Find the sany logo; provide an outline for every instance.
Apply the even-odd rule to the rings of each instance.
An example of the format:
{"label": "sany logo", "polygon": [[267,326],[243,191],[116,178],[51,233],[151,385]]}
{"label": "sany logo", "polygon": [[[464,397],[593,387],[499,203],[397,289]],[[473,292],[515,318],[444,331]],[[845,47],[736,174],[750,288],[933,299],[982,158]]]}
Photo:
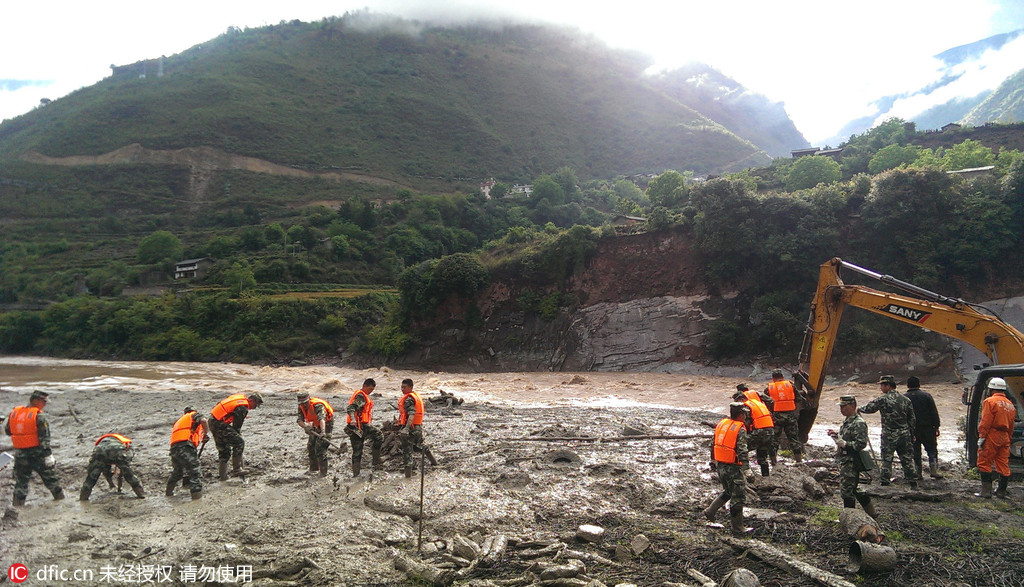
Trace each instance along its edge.
{"label": "sany logo", "polygon": [[877,308],[881,311],[888,313],[919,323],[924,323],[931,314],[931,312],[922,311],[891,303]]}
{"label": "sany logo", "polygon": [[19,563],[15,563],[9,567],[8,576],[11,581],[15,583],[22,583],[27,579],[29,572],[26,566]]}

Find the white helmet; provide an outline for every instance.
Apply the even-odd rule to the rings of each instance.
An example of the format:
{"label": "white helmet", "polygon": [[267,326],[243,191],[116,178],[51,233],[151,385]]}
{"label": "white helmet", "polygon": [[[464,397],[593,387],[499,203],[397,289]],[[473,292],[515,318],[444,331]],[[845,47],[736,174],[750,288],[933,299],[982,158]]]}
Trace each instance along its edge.
{"label": "white helmet", "polygon": [[987,382],[987,388],[991,390],[1000,390],[1004,391],[1008,388],[1004,378],[994,377]]}

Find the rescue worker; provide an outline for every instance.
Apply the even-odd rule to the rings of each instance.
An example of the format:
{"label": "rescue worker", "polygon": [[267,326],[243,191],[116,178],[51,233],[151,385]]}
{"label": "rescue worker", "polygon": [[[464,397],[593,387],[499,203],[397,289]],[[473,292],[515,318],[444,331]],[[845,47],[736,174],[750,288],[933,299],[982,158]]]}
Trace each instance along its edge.
{"label": "rescue worker", "polygon": [[332,407],[327,401],[320,398],[312,397],[307,393],[302,392],[297,395],[298,407],[298,423],[308,435],[307,450],[310,474],[319,472],[319,476],[326,476],[328,469],[329,441],[332,436],[334,424],[334,411]]}
{"label": "rescue worker", "polygon": [[990,394],[982,403],[981,418],[978,429],[978,444],[977,465],[982,482],[982,490],[976,496],[988,499],[992,497],[993,467],[1000,476],[996,496],[1000,498],[1006,498],[1010,472],[1008,459],[1010,443],[1016,417],[1016,409],[1012,402],[1006,395],[1007,384],[1003,378],[993,377],[986,384]]}
{"label": "rescue worker", "polygon": [[209,422],[209,428],[213,436],[218,453],[218,477],[222,482],[228,478],[227,465],[230,458],[233,474],[239,473],[242,466],[242,457],[245,443],[241,435],[240,430],[249,411],[263,404],[263,399],[260,393],[255,392],[248,394],[233,394],[221,401],[213,408]]}
{"label": "rescue worker", "polygon": [[733,400],[745,404],[751,414],[751,424],[748,428],[748,448],[755,451],[756,457],[760,468],[761,476],[769,476],[769,462],[770,456],[774,451],[774,424],[770,410],[765,404],[759,394],[751,390],[744,384],[739,384],[736,391],[733,395]]}
{"label": "rescue worker", "polygon": [[730,406],[730,415],[720,421],[715,430],[711,450],[711,468],[717,471],[723,490],[703,513],[709,522],[714,522],[719,509],[729,502],[731,521],[731,532],[733,536],[743,537],[746,531],[743,524],[743,511],[746,493],[746,482],[744,474],[746,466],[743,460],[748,451],[746,427],[750,417],[746,407],[743,403],[733,402]]}
{"label": "rescue worker", "polygon": [[774,403],[773,408],[773,415],[776,452],[772,454],[772,465],[777,463],[777,451],[781,444],[780,440],[783,436],[787,438],[796,462],[802,462],[802,447],[798,427],[798,417],[797,394],[793,383],[785,379],[781,369],[773,369],[772,374],[772,380],[764,392],[771,397]]}
{"label": "rescue worker", "polygon": [[210,427],[207,418],[203,416],[192,406],[184,408],[184,415],[177,420],[173,426],[170,442],[170,454],[172,466],[172,473],[167,482],[165,494],[168,498],[173,496],[175,485],[183,478],[187,478],[192,500],[199,500],[202,496],[202,478],[197,448],[201,443],[205,444],[208,440]]}
{"label": "rescue worker", "polygon": [[111,467],[116,466],[125,480],[129,483],[136,495],[141,499],[145,498],[143,486],[131,467],[131,462],[134,456],[134,451],[131,447],[132,440],[122,435],[114,433],[109,433],[101,436],[94,442],[94,449],[87,470],[87,476],[80,489],[79,501],[88,501],[94,487],[102,474],[112,486]]}
{"label": "rescue worker", "polygon": [[880,471],[881,485],[890,486],[894,451],[899,457],[905,479],[912,488],[916,488],[919,475],[913,460],[913,438],[916,428],[916,419],[911,401],[896,391],[896,383],[893,375],[882,375],[879,381],[882,394],[857,410],[860,414],[880,412],[881,418],[881,455],[882,463]]}
{"label": "rescue worker", "polygon": [[844,508],[855,508],[858,501],[869,516],[876,517],[876,513],[869,496],[858,491],[860,472],[865,469],[859,464],[859,453],[867,447],[868,439],[867,424],[858,413],[856,398],[850,395],[840,396],[839,403],[841,413],[845,418],[838,432],[828,429],[828,434],[836,444],[837,450],[836,456],[840,466],[840,494],[843,500]]}
{"label": "rescue worker", "polygon": [[435,467],[438,463],[429,449],[423,446],[422,423],[424,412],[424,404],[422,398],[413,389],[414,384],[412,380],[407,378],[402,381],[401,388],[403,395],[398,404],[398,416],[399,434],[402,446],[404,471],[406,478],[411,478],[413,473],[413,450],[419,450]]}
{"label": "rescue worker", "polygon": [[352,457],[353,478],[360,474],[363,445],[367,437],[372,441],[372,467],[377,468],[382,465],[380,452],[383,441],[383,435],[379,428],[371,424],[372,416],[373,402],[369,395],[375,390],[376,382],[371,378],[367,378],[360,389],[354,392],[346,409],[347,417],[346,433],[350,438],[353,452]]}
{"label": "rescue worker", "polygon": [[15,453],[13,473],[15,482],[12,502],[14,506],[24,506],[27,498],[29,482],[33,471],[38,473],[45,486],[51,493],[54,500],[62,500],[65,496],[55,469],[55,459],[52,453],[50,443],[50,433],[47,420],[42,411],[48,400],[48,393],[37,390],[30,395],[28,406],[16,406],[6,420],[4,432],[11,437]]}
{"label": "rescue worker", "polygon": [[928,393],[920,389],[920,379],[914,375],[907,379],[908,391],[903,395],[911,401],[916,421],[916,427],[914,433],[913,452],[916,469],[923,476],[922,445],[928,457],[930,476],[934,479],[939,479],[943,477],[938,470],[937,440],[940,428],[940,417],[933,397]]}

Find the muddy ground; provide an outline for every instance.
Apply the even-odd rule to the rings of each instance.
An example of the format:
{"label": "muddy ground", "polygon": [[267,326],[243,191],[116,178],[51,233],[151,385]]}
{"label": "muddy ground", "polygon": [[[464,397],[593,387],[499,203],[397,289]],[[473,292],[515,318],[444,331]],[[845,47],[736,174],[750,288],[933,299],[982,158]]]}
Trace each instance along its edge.
{"label": "muddy ground", "polygon": [[[182,572],[203,567],[238,573],[251,569],[254,585],[409,585],[409,576],[395,568],[396,557],[424,562],[434,568],[453,567],[451,554],[466,538],[481,546],[498,534],[509,538],[509,549],[490,566],[479,564],[457,581],[466,585],[527,585],[555,556],[532,556],[554,542],[560,563],[581,555],[586,570],[565,585],[695,583],[685,572],[689,566],[717,580],[735,567],[749,568],[767,585],[814,585],[722,544],[723,530],[706,527],[701,512],[719,488],[707,465],[708,438],[737,382],[764,384],[766,377],[745,378],[609,373],[465,374],[417,373],[313,367],[278,369],[221,365],[183,369],[179,375],[130,383],[70,385],[48,403],[59,473],[69,499],[55,503],[35,477],[26,508],[6,509],[0,543],[2,565],[24,564],[30,573],[26,584],[204,583]],[[795,465],[785,454],[772,478],[751,477],[752,536],[858,585],[1024,585],[1024,492],[1014,483],[1009,501],[973,499],[978,482],[966,478],[955,424],[962,413],[957,385],[932,381],[944,420],[941,454],[946,479],[923,484],[936,501],[900,500],[906,488],[898,483],[876,501],[881,526],[898,557],[895,571],[861,576],[846,573],[850,541],[837,522],[841,501],[825,429],[838,427],[839,414],[829,400],[849,392],[866,399],[876,394],[876,385],[830,384],[808,454],[813,465]],[[295,423],[295,392],[308,391],[342,409],[365,376],[378,380],[377,421],[392,421],[401,378],[412,377],[424,398],[438,397],[442,389],[466,401],[459,406],[428,405],[425,434],[440,464],[426,469],[420,542],[420,479],[405,480],[398,455],[386,459],[384,469],[350,477],[350,452],[334,457],[328,478],[305,476],[305,437]],[[167,452],[171,425],[186,404],[197,403],[206,412],[229,392],[262,390],[268,403],[252,412],[244,427],[246,476],[216,482],[216,452],[211,442],[203,456],[205,497],[194,503],[182,489],[171,499],[162,495],[170,467]],[[111,429],[131,436],[138,450],[134,466],[149,494],[146,500],[108,490],[102,478],[88,504],[76,500],[95,438]],[[636,434],[696,436],[692,438],[608,441],[558,440],[569,437],[618,437]],[[601,543],[580,542],[574,535],[583,523],[605,528]],[[3,412],[27,398],[26,388],[1,394]],[[0,503],[11,503],[10,467],[0,473]],[[94,580],[60,581],[60,571],[92,570]],[[878,418],[867,416],[877,446]]]}

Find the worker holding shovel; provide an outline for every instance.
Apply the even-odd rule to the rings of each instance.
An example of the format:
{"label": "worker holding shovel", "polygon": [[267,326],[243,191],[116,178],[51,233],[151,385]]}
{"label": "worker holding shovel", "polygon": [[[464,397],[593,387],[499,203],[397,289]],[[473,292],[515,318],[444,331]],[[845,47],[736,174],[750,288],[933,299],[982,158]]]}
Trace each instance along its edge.
{"label": "worker holding shovel", "polygon": [[350,438],[353,452],[352,461],[353,477],[358,477],[361,469],[362,450],[365,439],[369,438],[372,442],[372,467],[376,468],[382,465],[380,452],[383,442],[383,435],[380,429],[372,424],[372,416],[373,402],[369,395],[375,390],[376,383],[371,377],[364,381],[361,389],[355,391],[347,407],[347,425],[345,430]]}
{"label": "worker holding shovel", "polygon": [[309,474],[318,472],[322,477],[327,475],[328,467],[328,451],[334,424],[334,411],[332,407],[327,401],[320,398],[312,397],[307,393],[302,392],[297,395],[298,407],[298,423],[308,435],[307,450],[309,462]]}

